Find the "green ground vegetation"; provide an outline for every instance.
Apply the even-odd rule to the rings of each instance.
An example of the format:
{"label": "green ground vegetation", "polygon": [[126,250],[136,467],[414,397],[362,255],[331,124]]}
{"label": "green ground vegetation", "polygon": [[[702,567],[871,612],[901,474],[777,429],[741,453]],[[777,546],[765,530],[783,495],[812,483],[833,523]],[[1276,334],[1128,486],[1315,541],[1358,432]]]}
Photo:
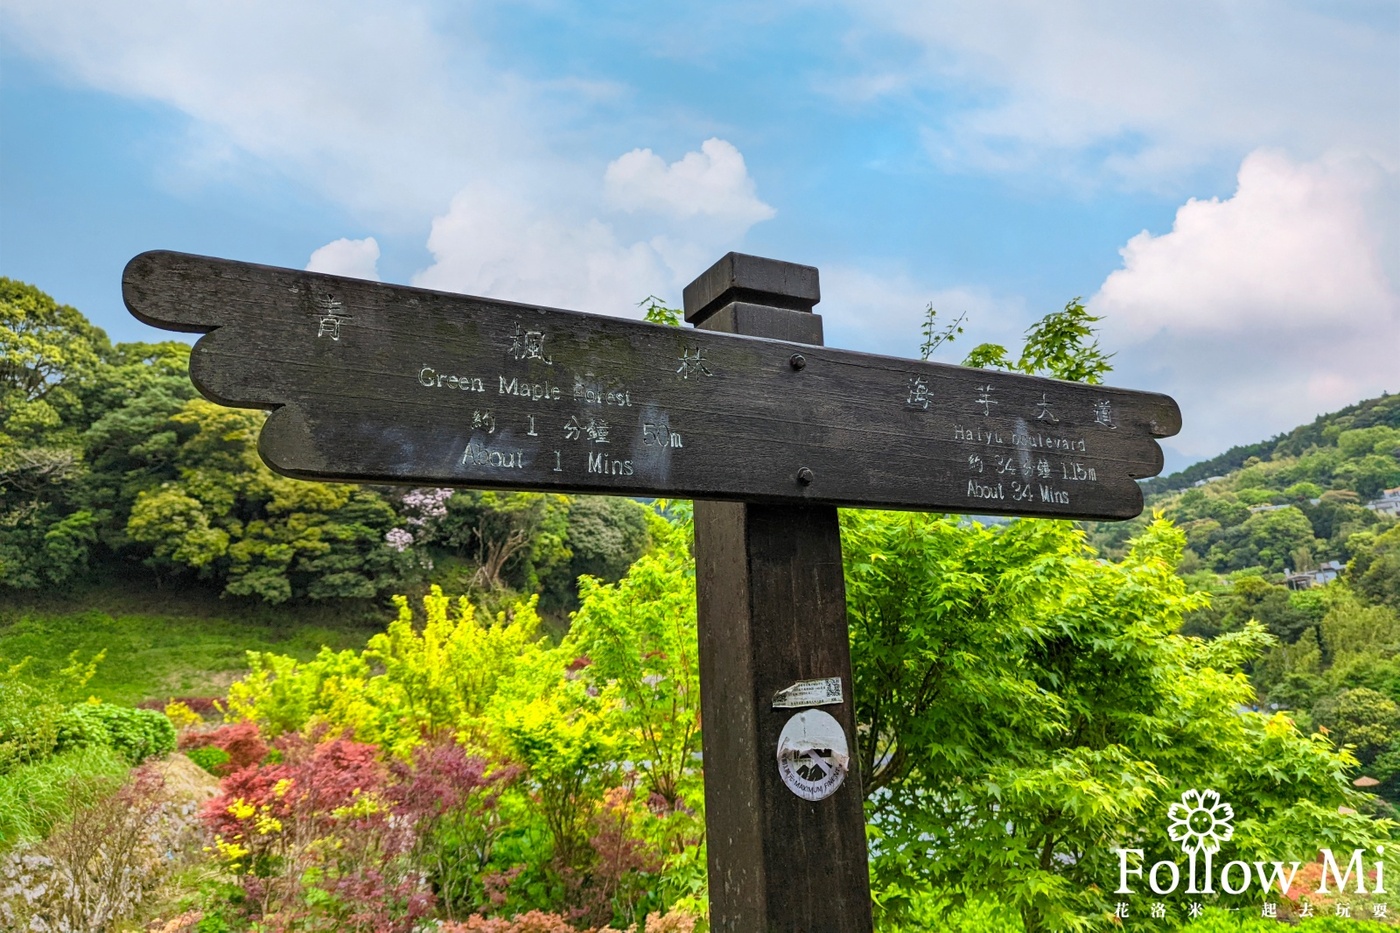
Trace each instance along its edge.
{"label": "green ground vegetation", "polygon": [[35,676],[52,676],[77,659],[102,657],[85,689],[105,701],[129,705],[184,696],[217,697],[225,694],[228,684],[247,670],[247,651],[276,651],[307,660],[325,645],[338,649],[362,643],[381,624],[376,611],[362,607],[266,607],[252,600],[221,600],[210,593],[175,593],[115,582],[106,586],[95,584],[67,594],[13,594],[0,604],[0,670],[28,659],[27,670]]}

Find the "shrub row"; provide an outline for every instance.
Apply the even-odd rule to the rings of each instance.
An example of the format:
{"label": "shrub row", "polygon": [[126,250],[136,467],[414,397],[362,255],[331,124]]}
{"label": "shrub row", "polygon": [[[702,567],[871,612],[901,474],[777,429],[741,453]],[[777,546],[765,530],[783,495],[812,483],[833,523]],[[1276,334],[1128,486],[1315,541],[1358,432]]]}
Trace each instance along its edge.
{"label": "shrub row", "polygon": [[132,708],[97,702],[89,702],[67,709],[58,723],[56,750],[90,747],[107,747],[117,752],[134,766],[151,757],[167,754],[175,749],[176,732],[168,718],[162,713],[151,710]]}
{"label": "shrub row", "polygon": [[59,702],[53,694],[16,679],[0,682],[0,777],[22,766],[43,762],[59,752],[85,748],[107,748],[116,752],[133,766],[153,756],[165,754],[175,749],[176,731],[164,714],[151,710],[135,709],[94,701],[67,706]]}

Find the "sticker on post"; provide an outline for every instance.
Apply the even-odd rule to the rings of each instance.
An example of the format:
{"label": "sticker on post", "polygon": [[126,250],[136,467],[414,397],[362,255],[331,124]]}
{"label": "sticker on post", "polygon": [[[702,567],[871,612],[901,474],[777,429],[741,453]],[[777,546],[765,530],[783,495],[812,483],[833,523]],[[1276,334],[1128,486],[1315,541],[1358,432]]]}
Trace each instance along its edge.
{"label": "sticker on post", "polygon": [[841,677],[831,677],[820,679],[799,681],[775,694],[772,703],[772,708],[800,708],[844,703]]}
{"label": "sticker on post", "polygon": [[777,764],[783,783],[797,796],[812,801],[824,799],[834,793],[841,785],[849,768],[849,748],[844,730],[837,720],[823,710],[808,710],[793,716],[786,724],[780,734],[777,747]]}

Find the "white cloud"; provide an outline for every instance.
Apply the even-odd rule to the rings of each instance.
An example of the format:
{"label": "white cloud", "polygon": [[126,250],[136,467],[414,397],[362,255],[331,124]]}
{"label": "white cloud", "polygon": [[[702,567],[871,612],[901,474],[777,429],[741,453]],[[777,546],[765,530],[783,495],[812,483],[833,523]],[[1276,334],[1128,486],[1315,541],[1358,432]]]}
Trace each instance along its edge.
{"label": "white cloud", "polygon": [[[209,180],[272,172],[349,210],[382,234],[399,238],[436,214],[428,244],[435,262],[416,277],[417,284],[612,313],[628,313],[647,293],[678,296],[683,285],[775,210],[759,199],[741,152],[724,139],[713,138],[669,165],[649,149],[635,149],[610,163],[578,150],[578,124],[592,108],[624,98],[626,87],[610,80],[551,75],[526,79],[508,70],[465,21],[475,9],[451,8],[431,0],[313,0],[292,4],[273,0],[191,5],[181,0],[80,0],[58,5],[43,0],[5,0],[3,19],[7,42],[85,84],[113,94],[165,104],[190,118],[186,139],[158,173],[168,180],[173,171],[188,188]],[[378,240],[329,243],[312,257],[311,268],[369,277],[377,276]]]}
{"label": "white cloud", "polygon": [[742,155],[730,142],[712,137],[703,143],[700,151],[687,153],[682,159],[668,165],[650,149],[635,149],[610,163],[605,173],[605,190],[610,204],[627,211],[651,211],[682,220],[703,216],[725,221],[743,229],[776,215],[774,209],[757,198]]}
{"label": "white cloud", "polygon": [[354,240],[342,238],[329,243],[313,252],[305,268],[309,271],[379,281],[377,263],[380,256],[380,248],[374,237]]}
{"label": "white cloud", "polygon": [[1140,339],[1162,329],[1207,335],[1342,325],[1360,315],[1394,311],[1396,298],[1377,252],[1378,236],[1367,215],[1367,202],[1385,178],[1372,163],[1339,158],[1299,165],[1280,153],[1261,151],[1246,157],[1238,173],[1238,190],[1230,199],[1191,200],[1178,209],[1171,233],[1156,236],[1143,230],[1121,250],[1125,266],[1108,277],[1095,299],[1096,305],[1112,311],[1115,326]]}
{"label": "white cloud", "polygon": [[882,86],[903,94],[907,85],[890,79],[890,49],[911,41],[916,52],[904,69],[915,92],[938,94],[924,128],[927,148],[941,164],[995,172],[1056,171],[1079,180],[1108,176],[1151,187],[1175,183],[1189,171],[1223,157],[1233,160],[1260,146],[1282,146],[1310,159],[1335,146],[1364,150],[1393,168],[1400,166],[1400,138],[1394,119],[1400,108],[1400,86],[1395,79],[1396,18],[1383,8],[1350,19],[1347,9],[1295,0],[1183,0],[1173,3],[1104,4],[1090,0],[960,0],[915,4],[891,0],[862,0],[849,6],[868,36],[865,67],[846,78],[853,95]]}
{"label": "white cloud", "polygon": [[524,162],[546,158],[534,140],[544,137],[536,121],[544,109],[528,83],[488,65],[488,51],[466,31],[447,37],[421,4],[378,0],[284,2],[255,0],[233,4],[150,0],[138,4],[106,0],[79,0],[57,4],[41,0],[6,0],[4,25],[13,48],[48,61],[70,77],[110,93],[162,103],[191,118],[190,136],[165,170],[192,171],[197,180],[227,172],[249,157],[357,212],[406,225],[439,208],[467,181],[482,174],[510,175]]}
{"label": "white cloud", "polygon": [[[612,162],[593,191],[574,190],[573,206],[553,204],[549,208],[504,186],[481,183],[468,186],[456,195],[446,213],[434,219],[428,245],[435,262],[414,279],[421,286],[614,315],[638,315],[637,302],[652,294],[675,301],[683,287],[727,248],[734,248],[751,225],[772,215],[772,209],[758,200],[741,153],[725,140],[712,139],[668,167],[649,150],[637,149]],[[662,214],[664,219],[627,223],[631,236],[599,216],[604,199],[614,207]]]}
{"label": "white cloud", "polygon": [[1395,228],[1400,192],[1400,176],[1360,157],[1333,155],[1310,162],[1296,162],[1274,151],[1252,153],[1240,167],[1236,194],[1227,200],[1189,201],[1178,210],[1172,231],[1157,236],[1143,231],[1122,248],[1123,267],[1109,275],[1088,307],[1104,317],[1104,345],[1120,348],[1117,381],[1168,391],[1182,404],[1185,426],[1174,447],[1190,457],[1209,456],[1234,444],[1262,439],[1311,419],[1315,415],[1400,386],[1400,252]]}
{"label": "white cloud", "polygon": [[611,227],[596,219],[568,221],[502,189],[478,183],[457,194],[447,213],[434,219],[428,245],[435,263],[415,277],[414,285],[576,310],[619,315],[634,313],[636,303],[649,295],[675,290],[675,275],[650,243],[621,243]]}

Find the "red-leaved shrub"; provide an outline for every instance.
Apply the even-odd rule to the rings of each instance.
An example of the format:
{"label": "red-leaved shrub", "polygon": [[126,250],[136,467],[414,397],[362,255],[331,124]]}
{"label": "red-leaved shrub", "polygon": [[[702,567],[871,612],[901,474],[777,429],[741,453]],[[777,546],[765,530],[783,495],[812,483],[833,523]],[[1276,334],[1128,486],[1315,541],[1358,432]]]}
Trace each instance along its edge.
{"label": "red-leaved shrub", "polygon": [[218,698],[209,697],[181,696],[171,697],[165,700],[148,699],[136,704],[137,708],[148,709],[162,711],[171,703],[180,703],[207,720],[221,714]]}
{"label": "red-leaved shrub", "polygon": [[188,731],[181,734],[178,745],[181,750],[205,747],[219,748],[229,755],[229,760],[217,769],[220,776],[229,775],[241,770],[261,763],[268,755],[269,747],[260,735],[255,723],[246,721],[222,726],[208,731]]}
{"label": "red-leaved shrub", "polygon": [[223,779],[221,795],[206,805],[205,821],[216,835],[218,852],[244,885],[246,913],[270,933],[323,926],[380,933],[407,933],[432,910],[434,899],[421,874],[407,860],[415,839],[412,824],[391,818],[398,799],[386,766],[376,758],[377,747],[340,738],[318,744],[292,734],[278,740],[281,763],[241,768]]}
{"label": "red-leaved shrub", "polygon": [[603,929],[614,916],[636,916],[654,885],[654,875],[662,870],[663,863],[660,853],[637,835],[633,790],[629,787],[613,787],[606,792],[601,806],[592,818],[593,834],[588,838],[589,858],[585,866],[555,865],[556,870],[566,889],[566,902],[571,907],[570,916]]}
{"label": "red-leaved shrub", "polygon": [[441,926],[440,933],[578,933],[577,929],[557,914],[550,914],[535,910],[509,919],[474,916],[470,917],[464,922],[448,922]]}
{"label": "red-leaved shrub", "polygon": [[413,860],[428,874],[443,914],[450,919],[467,916],[492,896],[488,869],[497,838],[504,828],[497,809],[500,793],[522,773],[518,766],[500,765],[489,769],[486,760],[467,755],[459,745],[450,741],[418,745],[412,763],[393,762],[390,770],[401,792],[395,815],[413,824],[418,834]]}
{"label": "red-leaved shrub", "polygon": [[[207,805],[203,819],[216,836],[216,849],[243,886],[246,918],[271,933],[316,928],[383,933],[409,933],[438,902],[435,887],[448,899],[467,896],[490,852],[492,813],[501,783],[513,777],[513,769],[499,769],[487,779],[485,761],[468,756],[455,744],[424,744],[417,749],[413,763],[383,763],[376,747],[343,737],[320,742],[287,734],[276,741],[281,762],[241,768],[223,779],[220,796]],[[455,847],[446,850],[435,837],[446,826]]]}

